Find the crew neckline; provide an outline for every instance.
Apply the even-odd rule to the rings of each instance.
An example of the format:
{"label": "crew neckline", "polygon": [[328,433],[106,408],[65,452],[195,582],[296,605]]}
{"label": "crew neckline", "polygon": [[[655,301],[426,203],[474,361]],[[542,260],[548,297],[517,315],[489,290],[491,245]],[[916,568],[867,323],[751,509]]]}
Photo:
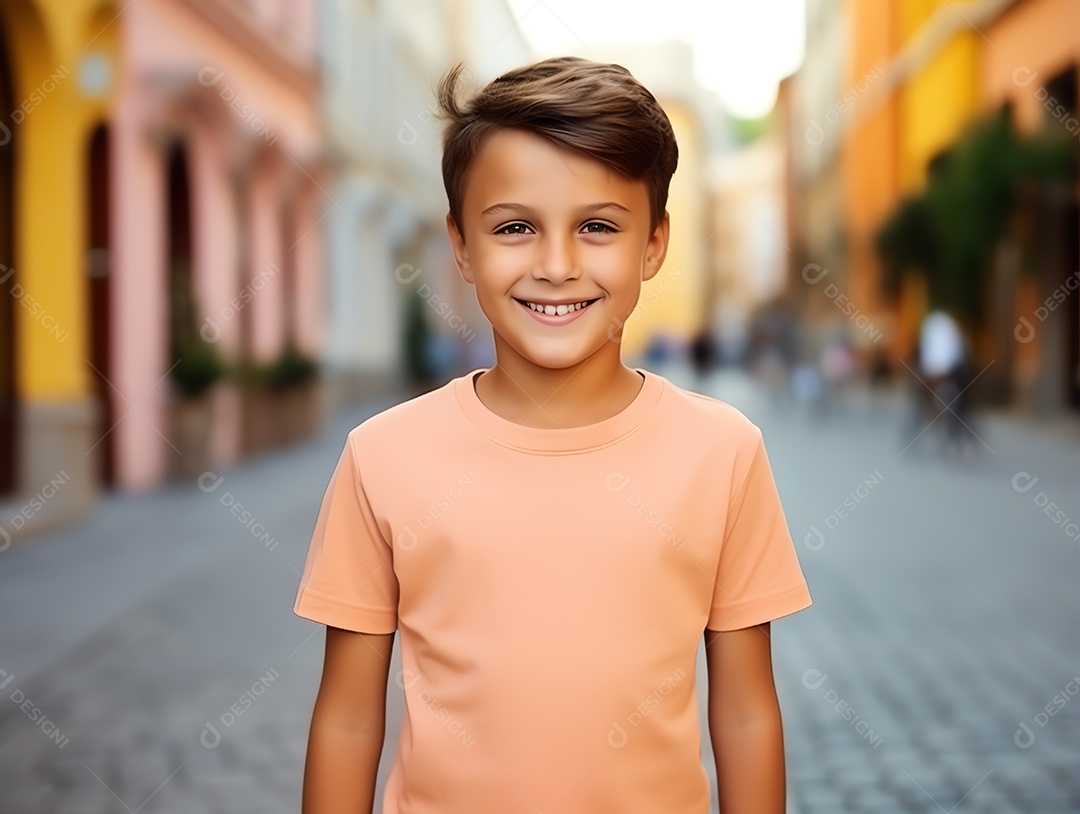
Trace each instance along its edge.
{"label": "crew neckline", "polygon": [[528,452],[549,453],[569,453],[584,452],[609,445],[634,432],[647,418],[657,403],[664,388],[664,378],[644,368],[630,368],[643,377],[643,383],[634,399],[618,413],[598,422],[569,428],[538,428],[517,424],[493,412],[480,398],[475,389],[475,380],[481,373],[488,372],[490,368],[477,368],[453,380],[454,390],[459,405],[467,418],[488,437],[501,445]]}

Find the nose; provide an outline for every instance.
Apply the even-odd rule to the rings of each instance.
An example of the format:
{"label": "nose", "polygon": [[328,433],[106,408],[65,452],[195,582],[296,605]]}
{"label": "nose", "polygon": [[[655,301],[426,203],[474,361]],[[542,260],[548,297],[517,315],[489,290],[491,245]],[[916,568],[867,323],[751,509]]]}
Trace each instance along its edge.
{"label": "nose", "polygon": [[542,240],[540,255],[534,268],[533,275],[535,279],[547,280],[555,285],[571,279],[576,279],[580,274],[574,240],[567,236],[556,234],[549,234]]}

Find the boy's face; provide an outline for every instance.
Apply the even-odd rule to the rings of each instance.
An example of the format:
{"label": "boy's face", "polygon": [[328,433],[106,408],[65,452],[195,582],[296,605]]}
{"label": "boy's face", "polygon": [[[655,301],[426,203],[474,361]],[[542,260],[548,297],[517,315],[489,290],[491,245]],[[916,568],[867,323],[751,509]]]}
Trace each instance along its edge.
{"label": "boy's face", "polygon": [[[446,223],[455,261],[463,278],[476,286],[478,302],[493,326],[500,363],[509,353],[540,367],[558,369],[573,366],[602,351],[617,363],[622,329],[637,303],[642,281],[653,278],[663,262],[668,242],[668,220],[666,212],[653,232],[649,232],[650,206],[646,182],[623,177],[595,159],[560,148],[541,136],[519,129],[501,129],[488,137],[469,169],[461,209],[462,229],[460,233],[448,213]],[[526,302],[545,306],[590,302],[584,309],[554,316],[538,315]]]}

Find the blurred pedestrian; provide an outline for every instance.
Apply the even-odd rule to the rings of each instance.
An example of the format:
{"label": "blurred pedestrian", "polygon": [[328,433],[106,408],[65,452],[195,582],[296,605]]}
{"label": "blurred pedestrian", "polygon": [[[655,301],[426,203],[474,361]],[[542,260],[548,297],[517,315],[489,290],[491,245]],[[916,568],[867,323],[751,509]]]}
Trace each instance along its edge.
{"label": "blurred pedestrian", "polygon": [[854,361],[849,339],[844,331],[838,329],[826,342],[821,354],[820,367],[823,389],[823,409],[826,414],[842,407],[854,373]]}
{"label": "blurred pedestrian", "polygon": [[924,317],[920,329],[917,353],[919,382],[915,384],[915,397],[917,433],[927,432],[930,424],[940,420],[944,451],[954,447],[962,449],[970,442],[967,421],[969,398],[965,397],[969,379],[969,355],[966,341],[958,321],[946,309],[940,308],[931,311]]}
{"label": "blurred pedestrian", "polygon": [[691,358],[696,378],[700,381],[706,378],[712,371],[716,363],[717,349],[714,337],[710,329],[706,326],[700,330],[692,340],[690,351]]}

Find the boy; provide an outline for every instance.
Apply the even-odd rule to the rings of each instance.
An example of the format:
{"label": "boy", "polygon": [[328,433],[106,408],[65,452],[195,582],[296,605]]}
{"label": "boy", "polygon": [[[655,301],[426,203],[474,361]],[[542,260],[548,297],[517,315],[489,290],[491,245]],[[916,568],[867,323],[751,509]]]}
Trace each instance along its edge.
{"label": "boy", "polygon": [[303,793],[305,814],[371,812],[384,731],[386,689],[394,631],[401,629],[402,670],[394,677],[407,703],[382,805],[387,814],[706,814],[711,799],[701,749],[694,670],[699,642],[705,636],[709,684],[708,724],[716,761],[721,809],[726,814],[780,814],[786,789],[781,721],[771,671],[769,621],[812,604],[783,514],[759,430],[737,409],[721,401],[681,389],[655,373],[622,365],[619,341],[645,281],[658,274],[670,233],[665,200],[678,153],[670,122],[652,95],[622,67],[564,56],[521,68],[495,79],[465,107],[454,99],[460,64],[443,77],[438,93],[445,124],[443,174],[450,206],[446,224],[456,264],[493,327],[497,362],[374,416],[352,430],[321,504],[294,611],[327,626],[326,656],[311,726]]}

